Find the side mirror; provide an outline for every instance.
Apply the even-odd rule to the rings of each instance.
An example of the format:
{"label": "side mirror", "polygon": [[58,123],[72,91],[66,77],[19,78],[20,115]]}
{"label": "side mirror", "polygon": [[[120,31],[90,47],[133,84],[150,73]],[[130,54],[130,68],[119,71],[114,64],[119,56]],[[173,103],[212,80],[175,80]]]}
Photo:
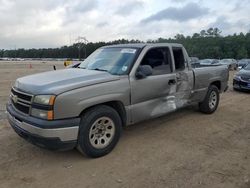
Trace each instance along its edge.
{"label": "side mirror", "polygon": [[149,65],[143,65],[139,66],[135,75],[137,79],[141,79],[146,78],[146,77],[151,75],[153,74],[153,70],[151,66]]}

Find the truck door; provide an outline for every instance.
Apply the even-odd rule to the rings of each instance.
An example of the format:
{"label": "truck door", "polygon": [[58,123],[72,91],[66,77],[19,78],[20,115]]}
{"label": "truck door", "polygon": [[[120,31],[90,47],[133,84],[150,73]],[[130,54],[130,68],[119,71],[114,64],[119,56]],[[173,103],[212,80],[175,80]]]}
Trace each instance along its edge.
{"label": "truck door", "polygon": [[184,47],[172,47],[172,51],[173,55],[172,54],[174,65],[174,71],[176,75],[177,84],[176,86],[175,103],[177,108],[182,107],[188,104],[189,101],[187,100],[190,98],[191,92],[193,88],[194,81],[192,68],[188,66],[188,61],[187,56],[188,58],[186,51],[182,48]]}
{"label": "truck door", "polygon": [[176,75],[173,71],[171,53],[169,47],[155,47],[147,49],[139,65],[137,65],[136,69],[143,65],[147,65],[152,66],[153,74],[145,78],[139,79],[134,76],[136,75],[130,75],[131,95],[131,111],[132,119],[133,123],[150,118],[159,116],[171,111],[175,111],[176,107],[173,102],[173,98],[175,94],[176,90]]}

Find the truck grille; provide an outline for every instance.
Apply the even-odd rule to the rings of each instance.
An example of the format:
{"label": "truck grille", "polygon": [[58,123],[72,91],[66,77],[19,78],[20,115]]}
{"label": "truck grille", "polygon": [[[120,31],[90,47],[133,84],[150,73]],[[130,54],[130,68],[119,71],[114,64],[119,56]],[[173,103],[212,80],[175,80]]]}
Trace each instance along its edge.
{"label": "truck grille", "polygon": [[30,94],[25,93],[17,90],[13,88],[11,90],[10,98],[13,105],[16,109],[26,114],[29,114],[30,109],[33,96]]}

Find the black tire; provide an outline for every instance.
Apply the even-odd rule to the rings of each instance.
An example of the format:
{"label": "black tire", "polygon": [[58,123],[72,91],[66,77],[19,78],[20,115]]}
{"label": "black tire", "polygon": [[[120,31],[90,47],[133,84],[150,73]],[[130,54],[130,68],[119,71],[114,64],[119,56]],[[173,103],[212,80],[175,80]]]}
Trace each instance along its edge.
{"label": "black tire", "polygon": [[[204,98],[203,102],[199,103],[199,107],[200,111],[207,114],[211,114],[216,111],[216,110],[218,106],[220,97],[218,88],[214,85],[210,85],[207,92],[205,99]],[[212,105],[212,108],[209,104],[210,102],[211,95],[216,96],[216,101],[215,101],[211,103],[215,105]]]}
{"label": "black tire", "polygon": [[[120,117],[117,111],[111,107],[104,105],[100,105],[90,109],[85,113],[83,115],[81,119],[79,131],[77,149],[83,154],[84,154],[89,157],[94,158],[100,157],[105,155],[112,151],[115,146],[119,140],[122,130],[122,122]],[[94,135],[99,133],[90,133],[91,129],[93,129],[94,124],[97,120],[102,118],[108,118],[113,121],[114,133],[112,137],[109,144],[103,148],[97,148],[93,146],[93,142],[91,145],[91,140],[90,136]],[[101,139],[106,135],[102,135],[104,136],[100,138],[93,138],[96,139],[98,144],[101,145],[101,141],[105,140],[106,139]],[[97,132],[100,130],[96,131]]]}

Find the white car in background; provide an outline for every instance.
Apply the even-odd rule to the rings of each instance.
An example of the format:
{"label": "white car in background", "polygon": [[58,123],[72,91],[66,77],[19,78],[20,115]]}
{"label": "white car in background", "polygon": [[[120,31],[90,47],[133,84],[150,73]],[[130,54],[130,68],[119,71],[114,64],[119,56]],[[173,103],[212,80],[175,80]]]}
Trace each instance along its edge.
{"label": "white car in background", "polygon": [[203,60],[199,60],[199,64],[202,65],[206,65],[204,66],[209,65],[207,66],[212,65],[219,65],[219,60],[215,59],[201,59]]}
{"label": "white car in background", "polygon": [[228,69],[231,70],[237,70],[237,61],[234,59],[223,59],[218,62],[222,65],[227,65]]}

